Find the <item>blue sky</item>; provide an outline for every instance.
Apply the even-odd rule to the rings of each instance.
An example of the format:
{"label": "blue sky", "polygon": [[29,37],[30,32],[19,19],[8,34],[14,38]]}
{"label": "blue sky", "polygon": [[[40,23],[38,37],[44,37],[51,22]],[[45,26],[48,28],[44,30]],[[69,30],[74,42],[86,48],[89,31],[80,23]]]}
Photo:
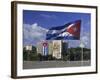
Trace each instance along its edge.
{"label": "blue sky", "polygon": [[[73,21],[80,20],[82,21],[81,26],[81,38],[86,46],[87,47],[89,48],[90,46],[90,35],[91,37],[90,33],[91,25],[90,26],[91,15],[88,13],[75,13],[71,12],[73,13],[69,12],[57,12],[43,11],[23,10],[23,20],[24,36],[23,41],[24,45],[28,45],[30,44],[35,45],[35,42],[36,44],[39,40],[40,38],[41,40],[45,38],[45,36],[46,32],[50,29],[48,28],[54,27],[61,26],[68,23]],[[79,40],[73,40],[75,41],[70,40],[69,43],[70,41],[70,46],[75,47],[76,46],[80,45],[79,44]],[[75,45],[73,46],[73,42]],[[45,35],[42,35],[43,34]]]}

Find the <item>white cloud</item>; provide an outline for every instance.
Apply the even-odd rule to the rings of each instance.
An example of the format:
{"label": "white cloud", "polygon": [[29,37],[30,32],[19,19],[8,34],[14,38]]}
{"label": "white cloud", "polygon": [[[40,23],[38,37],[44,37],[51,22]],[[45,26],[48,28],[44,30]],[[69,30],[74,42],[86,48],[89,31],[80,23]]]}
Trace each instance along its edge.
{"label": "white cloud", "polygon": [[79,47],[81,42],[85,45],[86,48],[90,48],[91,44],[91,37],[89,32],[83,32],[80,37],[80,40],[69,40],[68,43],[69,43],[69,47]]}
{"label": "white cloud", "polygon": [[90,48],[91,40],[91,38],[90,33],[86,32],[84,32],[82,37],[81,38],[82,42],[84,43],[86,47]]}
{"label": "white cloud", "polygon": [[35,23],[31,25],[29,24],[24,24],[23,28],[24,26],[24,36],[23,37],[24,41],[24,45],[26,45],[33,44],[33,45],[42,40],[45,40],[46,36],[46,33],[48,30],[40,26],[36,23]]}
{"label": "white cloud", "polygon": [[52,15],[46,14],[41,14],[39,15],[45,18],[51,18],[56,19],[56,15]]}
{"label": "white cloud", "polygon": [[87,45],[88,44],[88,40],[89,41],[87,36],[83,36],[82,38],[82,42]]}

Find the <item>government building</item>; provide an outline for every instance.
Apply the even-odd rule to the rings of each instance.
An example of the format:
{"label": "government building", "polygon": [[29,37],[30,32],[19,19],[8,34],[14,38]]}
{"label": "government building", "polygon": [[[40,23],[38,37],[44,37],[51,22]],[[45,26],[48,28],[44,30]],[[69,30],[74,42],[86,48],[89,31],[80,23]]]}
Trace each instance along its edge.
{"label": "government building", "polygon": [[50,55],[55,58],[58,59],[62,59],[64,55],[64,53],[65,55],[68,48],[68,43],[64,41],[60,40],[47,40],[49,41],[44,41],[38,42],[36,48],[37,46],[37,54],[41,54],[42,56],[46,56]]}

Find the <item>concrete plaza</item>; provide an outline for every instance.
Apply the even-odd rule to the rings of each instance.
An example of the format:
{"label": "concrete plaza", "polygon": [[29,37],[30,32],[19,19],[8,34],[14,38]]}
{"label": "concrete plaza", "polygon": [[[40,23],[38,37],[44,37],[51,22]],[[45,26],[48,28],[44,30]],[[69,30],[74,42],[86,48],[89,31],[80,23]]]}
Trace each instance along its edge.
{"label": "concrete plaza", "polygon": [[90,66],[91,65],[91,61],[24,61],[23,64],[23,69],[30,69],[43,68],[53,68],[66,67],[77,67],[86,66]]}

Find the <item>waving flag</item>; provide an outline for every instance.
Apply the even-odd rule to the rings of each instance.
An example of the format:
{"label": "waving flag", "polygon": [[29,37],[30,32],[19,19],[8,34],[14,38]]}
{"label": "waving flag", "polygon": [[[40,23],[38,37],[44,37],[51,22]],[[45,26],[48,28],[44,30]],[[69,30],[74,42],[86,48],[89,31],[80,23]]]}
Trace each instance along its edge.
{"label": "waving flag", "polygon": [[50,29],[49,30],[46,35],[46,39],[49,40],[67,40],[65,39],[74,40],[79,40],[80,38],[80,30],[81,24],[81,20],[79,20],[72,22],[68,23],[63,26],[53,27]]}

